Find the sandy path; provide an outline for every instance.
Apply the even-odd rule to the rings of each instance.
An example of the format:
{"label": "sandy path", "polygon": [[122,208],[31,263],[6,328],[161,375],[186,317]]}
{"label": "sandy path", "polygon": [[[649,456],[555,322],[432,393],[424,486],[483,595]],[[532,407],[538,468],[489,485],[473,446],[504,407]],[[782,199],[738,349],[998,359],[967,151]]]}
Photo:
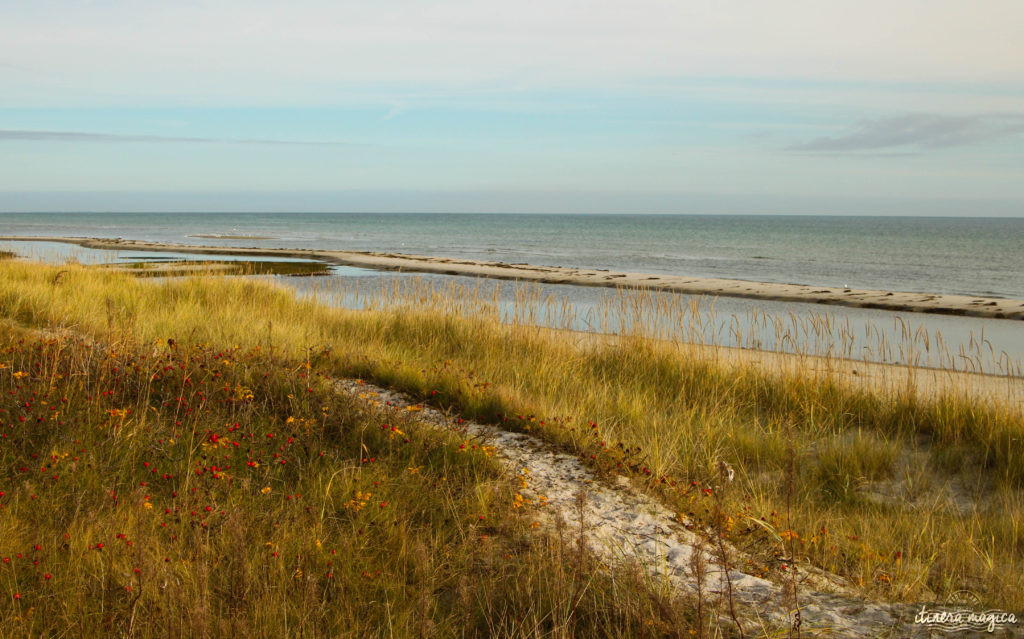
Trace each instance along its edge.
{"label": "sandy path", "polygon": [[[455,430],[476,444],[491,446],[508,474],[519,480],[522,495],[550,530],[563,521],[564,531],[571,535],[582,535],[589,550],[608,563],[632,562],[646,569],[653,578],[666,580],[681,593],[694,595],[698,584],[691,568],[691,558],[698,547],[708,554],[715,552],[702,539],[679,522],[671,510],[631,487],[629,480],[621,476],[614,486],[598,479],[577,457],[559,452],[538,438],[478,423],[453,420],[435,409],[418,403],[405,395],[357,380],[340,380],[340,388],[376,406],[409,414],[406,408],[414,405],[416,419],[431,427]],[[856,638],[928,636],[912,624],[916,609],[909,605],[872,602],[856,595],[839,577],[808,568],[798,570],[801,629],[805,636],[824,635]],[[733,569],[726,574],[717,563],[709,558],[703,589],[709,596],[708,603],[722,619],[729,619],[724,594],[730,585],[748,636],[762,636],[758,629],[768,624],[787,629],[792,621],[782,585]],[[741,565],[742,559],[734,549],[728,549],[730,566]]]}
{"label": "sandy path", "polygon": [[402,254],[348,251],[219,247],[162,243],[117,239],[31,236],[0,236],[0,240],[65,242],[100,250],[136,250],[311,258],[337,264],[371,269],[471,276],[537,282],[620,288],[643,288],[699,295],[724,296],[837,305],[907,312],[920,312],[1024,320],[1024,300],[827,287],[708,278],[633,273],[559,267],[549,267]]}

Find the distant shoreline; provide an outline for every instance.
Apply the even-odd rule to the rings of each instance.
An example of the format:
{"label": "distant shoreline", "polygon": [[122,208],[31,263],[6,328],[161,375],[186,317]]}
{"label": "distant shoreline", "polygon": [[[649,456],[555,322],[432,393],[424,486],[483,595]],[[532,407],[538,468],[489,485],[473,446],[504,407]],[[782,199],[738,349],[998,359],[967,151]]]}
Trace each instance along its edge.
{"label": "distant shoreline", "polygon": [[306,249],[223,247],[102,238],[47,236],[0,236],[2,241],[36,241],[68,243],[99,250],[136,250],[317,259],[329,263],[378,270],[469,276],[543,283],[654,290],[695,295],[723,296],[778,301],[810,303],[894,311],[1005,319],[1024,320],[1024,300],[971,296],[857,289],[712,278],[620,272],[592,269],[537,266],[442,257],[377,252]]}

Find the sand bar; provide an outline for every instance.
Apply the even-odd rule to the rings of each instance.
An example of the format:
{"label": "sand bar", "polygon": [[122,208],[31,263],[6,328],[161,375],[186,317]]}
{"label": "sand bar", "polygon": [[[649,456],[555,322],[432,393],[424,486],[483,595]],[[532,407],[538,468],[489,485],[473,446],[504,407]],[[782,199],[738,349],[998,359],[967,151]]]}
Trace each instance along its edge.
{"label": "sand bar", "polygon": [[270,236],[252,235],[243,235],[221,234],[212,233],[208,234],[194,234],[188,236],[193,238],[208,239],[231,240],[269,240],[274,238]]}
{"label": "sand bar", "polygon": [[430,256],[391,253],[313,249],[247,248],[164,243],[131,240],[73,237],[21,236],[0,236],[0,240],[62,242],[100,250],[134,250],[316,259],[335,264],[381,270],[470,276],[543,283],[659,290],[686,294],[735,297],[846,306],[850,307],[1006,319],[1024,320],[1024,300],[956,295],[900,292],[666,275],[619,272],[595,269],[537,266]]}

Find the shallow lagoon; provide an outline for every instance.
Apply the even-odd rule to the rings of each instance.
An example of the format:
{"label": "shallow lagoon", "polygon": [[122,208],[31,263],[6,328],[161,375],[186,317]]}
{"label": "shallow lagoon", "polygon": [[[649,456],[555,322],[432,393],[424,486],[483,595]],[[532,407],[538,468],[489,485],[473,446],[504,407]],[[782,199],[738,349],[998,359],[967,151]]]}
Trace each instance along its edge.
{"label": "shallow lagoon", "polygon": [[[388,272],[329,264],[330,275],[312,278],[272,277],[276,281],[325,303],[350,308],[381,307],[430,294],[460,301],[462,313],[485,307],[504,319],[566,329],[613,333],[641,331],[664,338],[775,351],[838,355],[855,359],[1020,375],[1024,355],[1024,321],[1005,320],[890,311],[725,297],[712,298],[668,293],[658,294],[559,284],[525,284],[461,276]],[[96,250],[59,242],[1,241],[0,249],[54,264],[73,260],[83,264],[102,264],[178,260],[311,262],[301,258],[269,257],[128,250]]]}

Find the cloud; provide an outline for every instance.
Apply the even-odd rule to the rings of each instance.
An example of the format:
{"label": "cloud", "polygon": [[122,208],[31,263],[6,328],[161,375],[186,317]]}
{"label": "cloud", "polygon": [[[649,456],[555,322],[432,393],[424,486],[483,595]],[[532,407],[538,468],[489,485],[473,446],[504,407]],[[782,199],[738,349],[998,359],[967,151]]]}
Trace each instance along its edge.
{"label": "cloud", "polygon": [[37,141],[70,142],[145,143],[179,143],[224,144],[279,145],[318,146],[345,146],[349,143],[328,141],[319,142],[307,141],[260,139],[240,139],[197,137],[143,135],[132,135],[67,131],[23,130],[0,130],[0,141]]}
{"label": "cloud", "polygon": [[722,3],[669,0],[524,0],[517,2],[462,0],[363,2],[356,0],[299,0],[290,4],[267,0],[219,0],[215,2],[4,0],[0,32],[0,59],[25,71],[0,75],[5,105],[44,106],[171,104],[327,105],[350,99],[353,94],[416,90],[436,94],[501,87],[532,89],[610,87],[629,89],[653,84],[669,88],[685,78],[743,78],[909,83],[967,83],[969,95],[1001,86],[1017,92],[1024,65],[1019,46],[1024,4],[1018,0],[928,0],[925,12],[918,3],[869,0],[745,2],[723,9]]}
{"label": "cloud", "polygon": [[861,121],[844,135],[820,137],[788,148],[792,151],[820,152],[872,151],[894,149],[931,149],[964,146],[991,140],[997,140],[1024,133],[1024,114],[984,114],[961,116],[950,116],[922,113],[918,113],[870,120]]}

